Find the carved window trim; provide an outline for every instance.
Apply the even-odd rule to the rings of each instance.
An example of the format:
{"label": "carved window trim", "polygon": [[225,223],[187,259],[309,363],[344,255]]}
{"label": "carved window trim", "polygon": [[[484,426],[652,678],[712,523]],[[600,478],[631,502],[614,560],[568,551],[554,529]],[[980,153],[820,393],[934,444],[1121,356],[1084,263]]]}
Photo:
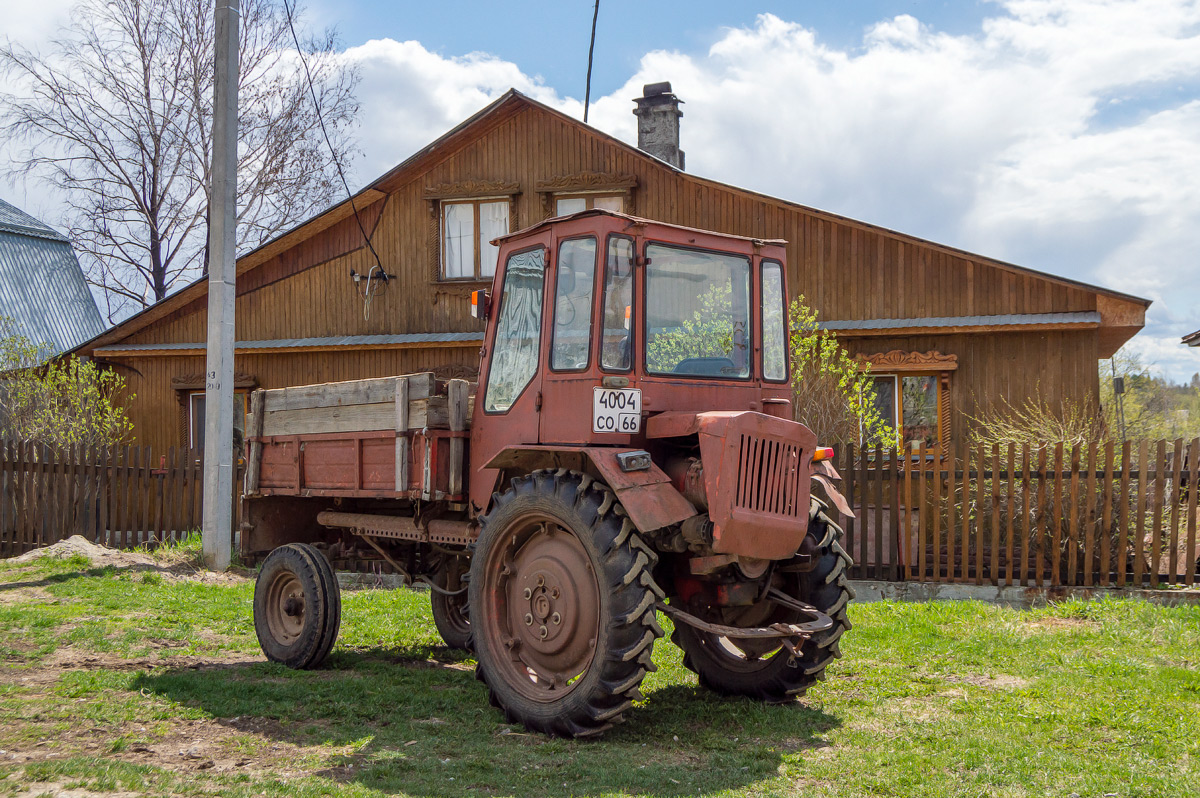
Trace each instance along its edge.
{"label": "carved window trim", "polygon": [[554,217],[556,200],[561,197],[598,196],[621,196],[623,205],[623,212],[630,215],[635,215],[635,190],[638,185],[638,178],[632,174],[586,171],[556,177],[536,182],[535,190],[539,197],[543,219]]}
{"label": "carved window trim", "polygon": [[424,197],[429,206],[428,243],[429,260],[428,271],[430,282],[447,286],[462,286],[465,293],[481,285],[489,285],[492,281],[491,277],[445,279],[442,274],[442,245],[441,234],[443,205],[457,202],[491,202],[507,200],[509,204],[508,217],[510,233],[520,229],[517,198],[522,192],[520,183],[509,181],[492,181],[471,180],[432,185],[425,188]]}
{"label": "carved window trim", "polygon": [[[937,378],[938,396],[938,445],[933,449],[933,453],[940,454],[948,451],[951,444],[951,417],[950,382],[951,374],[958,369],[958,355],[945,355],[936,350],[922,353],[899,350],[892,350],[885,353],[858,356],[859,363],[868,366],[872,376],[933,376]],[[897,400],[900,401],[900,392],[897,390]]]}

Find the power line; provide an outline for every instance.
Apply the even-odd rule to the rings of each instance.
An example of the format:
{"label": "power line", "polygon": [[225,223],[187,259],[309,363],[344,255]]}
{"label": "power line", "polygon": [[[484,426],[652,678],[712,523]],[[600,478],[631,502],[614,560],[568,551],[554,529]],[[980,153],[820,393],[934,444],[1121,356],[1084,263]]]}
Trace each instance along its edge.
{"label": "power line", "polygon": [[599,0],[595,0],[594,12],[593,16],[588,61],[585,95],[585,106],[583,120],[586,124],[588,120],[588,114],[590,102],[590,92],[592,73],[594,48],[599,5]]}
{"label": "power line", "polygon": [[312,76],[297,35],[293,21],[293,9],[287,0],[283,1],[288,24],[299,57],[305,73],[307,82],[314,104],[320,128],[331,154],[333,162],[349,199],[358,227],[377,265],[369,272],[367,290],[369,296],[370,290],[370,281],[375,267],[380,271],[382,279],[387,282],[389,278],[362,222],[358,210],[341,165],[327,131],[320,104],[316,95]]}

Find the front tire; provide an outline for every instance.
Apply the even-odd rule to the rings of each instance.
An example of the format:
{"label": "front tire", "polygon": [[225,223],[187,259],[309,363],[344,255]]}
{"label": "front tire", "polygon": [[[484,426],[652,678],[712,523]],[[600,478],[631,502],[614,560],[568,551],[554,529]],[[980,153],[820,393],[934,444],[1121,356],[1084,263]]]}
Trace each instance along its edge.
{"label": "front tire", "polygon": [[[832,627],[803,641],[796,657],[782,647],[774,651],[755,651],[748,645],[749,653],[728,639],[695,629],[682,623],[676,624],[671,640],[685,651],[684,665],[696,673],[702,686],[724,695],[744,696],[770,703],[782,703],[803,695],[812,685],[825,678],[825,670],[834,659],[841,656],[837,641],[852,627],[847,615],[847,606],[854,594],[847,581],[846,570],[853,562],[840,545],[841,530],[814,500],[810,513],[809,534],[815,542],[815,566],[811,571],[785,574],[785,592],[830,616],[834,622]],[[758,608],[758,615],[745,625],[767,625],[779,622],[791,623],[804,619],[795,610],[765,602],[769,606],[748,608],[752,614]]]}
{"label": "front tire", "polygon": [[508,492],[494,496],[492,510],[484,516],[470,571],[469,610],[479,677],[488,686],[493,704],[503,709],[507,720],[547,734],[566,737],[593,736],[608,730],[641,695],[638,687],[647,673],[656,669],[651,660],[653,643],[661,634],[653,604],[664,595],[650,574],[658,556],[642,541],[610,489],[579,473],[562,469],[536,472],[513,480]]}
{"label": "front tire", "polygon": [[256,581],[254,600],[255,631],[263,651],[269,660],[297,669],[315,668],[325,660],[333,645],[340,627],[341,604],[339,587],[330,563],[321,552],[307,544],[293,543],[276,548],[266,559]]}

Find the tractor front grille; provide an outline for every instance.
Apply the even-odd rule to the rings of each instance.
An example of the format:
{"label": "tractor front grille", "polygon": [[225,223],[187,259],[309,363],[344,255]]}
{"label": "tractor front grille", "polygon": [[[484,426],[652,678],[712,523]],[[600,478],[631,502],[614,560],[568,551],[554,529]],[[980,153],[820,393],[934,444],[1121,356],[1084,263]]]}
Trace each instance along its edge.
{"label": "tractor front grille", "polygon": [[801,481],[808,476],[801,474],[802,450],[796,441],[772,436],[742,432],[738,437],[738,468],[735,486],[734,508],[794,518],[808,516],[806,483]]}

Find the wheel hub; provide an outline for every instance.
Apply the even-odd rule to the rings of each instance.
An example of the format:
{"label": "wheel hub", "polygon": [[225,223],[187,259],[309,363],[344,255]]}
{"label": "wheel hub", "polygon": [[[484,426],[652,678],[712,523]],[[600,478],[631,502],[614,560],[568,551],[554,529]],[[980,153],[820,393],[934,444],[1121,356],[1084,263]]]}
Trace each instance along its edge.
{"label": "wheel hub", "polygon": [[506,604],[500,620],[499,639],[508,650],[522,690],[541,700],[559,696],[590,665],[599,628],[600,594],[588,554],[580,540],[549,517],[534,517],[519,522],[508,537],[511,542],[504,554],[503,567],[497,568],[497,589]]}
{"label": "wheel hub", "polygon": [[546,654],[560,652],[570,641],[572,627],[578,616],[579,591],[569,570],[570,565],[546,556],[529,565],[532,570],[519,570],[515,585],[521,596],[515,603],[519,613],[523,613],[522,624],[518,625],[523,642]]}
{"label": "wheel hub", "polygon": [[291,572],[281,572],[271,583],[268,590],[266,607],[268,627],[275,638],[284,643],[289,643],[299,637],[303,629],[306,604],[306,599],[301,581]]}

